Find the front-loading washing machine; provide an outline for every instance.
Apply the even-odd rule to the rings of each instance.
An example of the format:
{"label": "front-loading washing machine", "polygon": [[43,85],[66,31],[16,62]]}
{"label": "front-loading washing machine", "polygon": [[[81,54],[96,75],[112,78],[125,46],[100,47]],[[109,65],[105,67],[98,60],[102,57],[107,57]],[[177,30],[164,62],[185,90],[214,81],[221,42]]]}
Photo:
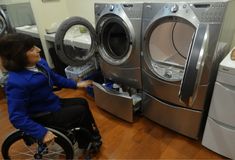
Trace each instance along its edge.
{"label": "front-loading washing machine", "polygon": [[142,88],[141,81],[141,68],[140,63],[141,43],[141,33],[142,3],[104,4],[98,3],[94,5],[95,11],[96,28],[94,28],[90,22],[81,17],[71,17],[65,20],[59,27],[56,33],[55,40],[55,44],[56,52],[62,61],[68,65],[77,66],[83,65],[92,59],[92,60],[96,59],[97,60],[105,79],[111,80],[117,83],[125,86],[130,89],[131,94],[110,91],[109,89],[105,89],[102,85],[97,84],[95,88],[95,98],[98,106],[115,115],[121,118],[131,122],[133,121],[133,97],[132,93],[137,93]]}
{"label": "front-loading washing machine", "polygon": [[[137,89],[141,89],[141,78],[140,61],[141,43],[140,45],[141,37],[141,29],[142,7],[142,3],[136,3],[132,4],[95,4],[95,12],[96,28],[94,29],[92,25],[86,20],[80,17],[72,17],[64,21],[57,31],[55,39],[56,50],[59,57],[67,64],[71,65],[75,65],[84,64],[84,62],[90,59],[94,55],[95,51],[99,50],[99,63],[102,71],[105,77],[118,83],[124,84]],[[76,47],[76,50],[67,52],[63,41],[65,35],[67,31],[71,28],[77,25],[82,25],[87,29],[90,34],[90,45],[85,54],[84,52],[84,48],[79,50]],[[69,48],[74,50],[75,48]]]}
{"label": "front-loading washing machine", "polygon": [[0,5],[0,36],[4,36],[2,35],[9,33],[13,31],[12,27],[10,23],[10,21],[6,13],[5,14],[6,8],[3,4],[1,7]]}

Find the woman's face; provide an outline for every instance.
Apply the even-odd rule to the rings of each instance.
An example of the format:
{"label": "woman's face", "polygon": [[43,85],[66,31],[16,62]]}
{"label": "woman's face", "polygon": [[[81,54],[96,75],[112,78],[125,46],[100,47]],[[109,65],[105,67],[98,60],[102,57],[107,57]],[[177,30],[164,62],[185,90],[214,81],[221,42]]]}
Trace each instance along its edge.
{"label": "woman's face", "polygon": [[37,62],[40,61],[41,57],[40,58],[40,53],[41,49],[36,46],[33,47],[29,50],[26,52],[26,56],[28,61],[28,65],[26,66],[32,66],[36,65]]}

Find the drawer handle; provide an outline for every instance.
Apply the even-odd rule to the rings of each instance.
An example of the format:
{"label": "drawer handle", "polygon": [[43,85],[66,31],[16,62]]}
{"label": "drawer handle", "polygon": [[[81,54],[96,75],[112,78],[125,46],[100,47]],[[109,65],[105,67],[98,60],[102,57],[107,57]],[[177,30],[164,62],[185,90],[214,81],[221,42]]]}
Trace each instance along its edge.
{"label": "drawer handle", "polygon": [[106,89],[101,85],[99,83],[93,82],[93,86],[94,85],[101,90],[105,92],[114,96],[118,96],[123,97],[129,99],[133,99],[131,97],[121,93],[115,93],[111,91],[113,90],[110,90],[110,91]]}
{"label": "drawer handle", "polygon": [[216,82],[216,84],[226,90],[228,90],[234,93],[235,93],[235,86],[230,85],[222,83],[220,83]]}

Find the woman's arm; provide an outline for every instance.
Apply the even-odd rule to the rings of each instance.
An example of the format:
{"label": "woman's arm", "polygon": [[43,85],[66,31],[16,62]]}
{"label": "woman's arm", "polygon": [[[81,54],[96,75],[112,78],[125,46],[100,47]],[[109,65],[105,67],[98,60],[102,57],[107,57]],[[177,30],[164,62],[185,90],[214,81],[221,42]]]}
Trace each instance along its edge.
{"label": "woman's arm", "polygon": [[50,72],[50,77],[51,77],[53,82],[57,87],[62,88],[74,88],[72,89],[79,88],[85,88],[90,85],[92,85],[92,82],[94,81],[89,80],[77,82],[73,80],[69,79],[66,78],[56,73],[52,70],[51,70],[46,61],[42,59],[41,62],[45,67],[47,67]]}
{"label": "woman's arm", "polygon": [[60,88],[75,88],[73,89],[77,88],[77,82],[66,78],[54,72],[49,66],[45,60],[41,58],[40,62],[39,63],[40,65],[44,65],[42,66],[46,68],[45,69],[49,72],[50,75],[49,75],[53,83],[53,85],[55,85]]}
{"label": "woman's arm", "polygon": [[47,129],[41,125],[35,122],[29,117],[30,115],[28,114],[27,107],[29,107],[29,92],[25,86],[24,83],[18,83],[22,81],[10,80],[8,80],[8,82],[6,86],[6,92],[8,104],[8,108],[9,116],[11,122],[14,126],[14,127],[19,129],[32,136],[38,139],[43,140],[44,137],[47,132]]}
{"label": "woman's arm", "polygon": [[73,80],[69,79],[66,78],[58,74],[51,70],[51,74],[50,75],[54,84],[58,87],[63,88],[69,88],[76,89],[77,87],[77,82]]}

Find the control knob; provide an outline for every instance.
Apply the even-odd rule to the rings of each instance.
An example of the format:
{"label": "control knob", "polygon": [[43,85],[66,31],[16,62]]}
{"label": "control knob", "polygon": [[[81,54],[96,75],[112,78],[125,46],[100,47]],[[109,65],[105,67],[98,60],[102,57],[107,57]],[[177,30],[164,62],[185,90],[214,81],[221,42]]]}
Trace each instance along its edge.
{"label": "control knob", "polygon": [[177,4],[173,4],[175,5],[171,6],[170,10],[172,13],[176,13],[177,12],[179,8]]}
{"label": "control knob", "polygon": [[114,5],[110,5],[110,9],[108,10],[113,11],[114,9]]}

